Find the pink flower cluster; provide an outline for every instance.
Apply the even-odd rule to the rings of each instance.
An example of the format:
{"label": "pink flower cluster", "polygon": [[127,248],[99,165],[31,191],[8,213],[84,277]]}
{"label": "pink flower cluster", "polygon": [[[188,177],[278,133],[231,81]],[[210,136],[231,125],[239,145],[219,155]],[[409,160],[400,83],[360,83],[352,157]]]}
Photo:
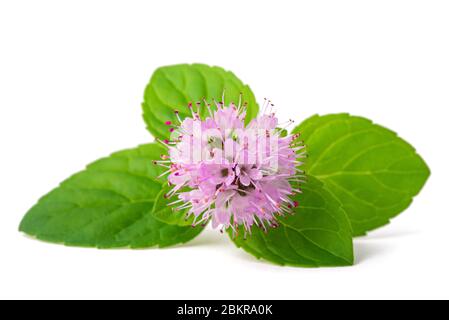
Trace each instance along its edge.
{"label": "pink flower cluster", "polygon": [[[173,189],[166,195],[167,198],[178,197],[171,205],[178,205],[177,210],[186,210],[187,216],[194,215],[194,225],[205,224],[210,218],[214,228],[221,226],[222,230],[230,227],[236,233],[239,225],[243,225],[246,232],[251,232],[251,228],[254,224],[266,231],[268,227],[277,227],[276,215],[293,214],[293,208],[299,205],[289,197],[300,191],[299,186],[304,180],[304,174],[300,167],[302,163],[299,159],[304,157],[304,146],[298,139],[299,135],[285,135],[285,128],[281,128],[273,111],[271,101],[265,100],[263,114],[253,120],[245,127],[246,106],[232,103],[228,106],[215,102],[214,109],[206,101],[204,106],[200,103],[188,105],[192,116],[184,119],[175,111],[179,123],[166,122],[172,133],[172,140],[159,141],[168,148],[168,155],[163,155],[162,160],[155,163],[167,168],[168,180]],[[201,119],[200,112],[203,107],[208,109],[208,116]]]}

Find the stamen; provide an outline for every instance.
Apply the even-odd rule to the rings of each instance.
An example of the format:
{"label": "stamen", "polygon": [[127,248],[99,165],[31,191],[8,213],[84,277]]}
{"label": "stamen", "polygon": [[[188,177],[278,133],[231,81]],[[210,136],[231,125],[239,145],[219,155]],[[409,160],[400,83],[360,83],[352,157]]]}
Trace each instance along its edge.
{"label": "stamen", "polygon": [[208,112],[211,118],[213,118],[213,114],[211,108],[211,106],[205,99],[203,100],[205,105],[206,105],[206,107],[208,110]]}
{"label": "stamen", "polygon": [[268,106],[269,102],[270,101],[266,99],[268,98],[264,98],[264,102],[262,108],[262,114],[266,114],[266,110]]}
{"label": "stamen", "polygon": [[[191,208],[192,206],[193,205],[189,202],[187,203],[186,203],[180,206],[175,208],[176,211],[179,211],[187,208]],[[172,196],[168,196],[165,198],[169,198]]]}
{"label": "stamen", "polygon": [[172,172],[171,168],[170,170],[168,170],[163,173],[156,178],[159,179],[164,176]]}
{"label": "stamen", "polygon": [[193,109],[193,105],[191,101],[190,103],[189,101],[188,108],[191,112],[192,116],[192,118],[196,119],[197,118],[195,113]]}
{"label": "stamen", "polygon": [[221,102],[223,106],[225,103],[225,97],[226,89],[223,89],[222,98]]}
{"label": "stamen", "polygon": [[177,110],[174,111],[174,112],[178,121],[179,121],[179,125],[180,123],[181,125],[182,121],[179,115],[179,111]]}
{"label": "stamen", "polygon": [[238,108],[238,112],[239,112],[242,105],[242,100],[243,94],[244,93],[240,92],[239,97]]}
{"label": "stamen", "polygon": [[168,202],[168,206],[171,206],[184,201],[183,199],[180,199],[173,202],[169,203]]}
{"label": "stamen", "polygon": [[276,129],[279,131],[277,132],[281,132],[285,130],[290,126],[293,124],[294,124],[295,121],[290,119],[288,122],[287,120],[287,122],[283,128]]}
{"label": "stamen", "polygon": [[157,162],[159,161],[153,161],[153,164],[159,166],[164,167],[169,169],[172,167],[167,165]]}
{"label": "stamen", "polygon": [[270,115],[274,116],[273,109],[274,105],[269,99],[269,109],[268,114],[272,114]]}
{"label": "stamen", "polygon": [[156,138],[156,141],[163,145],[165,147],[169,149],[172,147],[168,145],[169,141],[167,140],[162,140],[158,138]]}

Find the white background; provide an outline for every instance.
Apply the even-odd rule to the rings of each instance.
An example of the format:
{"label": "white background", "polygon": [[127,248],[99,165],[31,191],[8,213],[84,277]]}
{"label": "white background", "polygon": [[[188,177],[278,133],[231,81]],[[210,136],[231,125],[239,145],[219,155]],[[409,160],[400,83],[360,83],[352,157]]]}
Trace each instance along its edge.
{"label": "white background", "polygon": [[[449,298],[448,132],[449,82],[449,1],[261,1],[193,1],[59,1],[39,1],[1,0],[0,7],[0,133],[1,140],[0,175],[0,298],[209,298],[288,299],[307,298]],[[226,237],[210,229],[186,246],[162,250],[101,250],[62,247],[33,240],[16,231],[22,216],[40,197],[89,162],[115,151],[152,141],[141,118],[140,106],[144,89],[155,67],[186,62],[199,62],[221,66],[233,71],[252,88],[259,99],[267,96],[274,99],[281,119],[295,118],[299,121],[315,113],[347,112],[368,117],[394,130],[416,147],[432,169],[430,180],[411,208],[386,227],[355,241],[356,263],[354,267],[329,269],[303,269],[279,267],[258,261],[234,247]]]}

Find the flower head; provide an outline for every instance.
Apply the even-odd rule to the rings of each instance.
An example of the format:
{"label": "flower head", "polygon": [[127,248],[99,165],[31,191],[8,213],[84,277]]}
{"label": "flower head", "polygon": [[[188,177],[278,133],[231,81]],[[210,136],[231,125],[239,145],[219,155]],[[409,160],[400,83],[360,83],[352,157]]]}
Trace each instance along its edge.
{"label": "flower head", "polygon": [[[302,163],[299,159],[304,157],[302,141],[298,141],[299,135],[283,135],[284,129],[272,111],[273,105],[266,98],[262,113],[245,127],[246,105],[241,103],[241,96],[238,105],[231,103],[228,107],[222,102],[214,102],[214,109],[207,102],[188,105],[192,116],[182,120],[176,110],[178,123],[166,122],[172,135],[172,140],[159,141],[168,148],[168,155],[163,155],[162,160],[155,162],[169,169],[163,174],[168,174],[168,182],[173,187],[166,197],[178,197],[172,204],[181,204],[176,210],[187,209],[187,216],[195,215],[194,225],[203,224],[211,218],[214,229],[220,225],[222,230],[229,228],[237,232],[239,225],[243,225],[245,230],[249,232],[254,224],[265,230],[269,227],[277,227],[276,216],[293,213],[292,208],[298,205],[295,201],[291,200],[291,196],[300,191],[299,186],[303,181],[304,174],[300,167]],[[200,117],[201,108],[207,108],[208,116]],[[285,125],[290,125],[292,120]]]}

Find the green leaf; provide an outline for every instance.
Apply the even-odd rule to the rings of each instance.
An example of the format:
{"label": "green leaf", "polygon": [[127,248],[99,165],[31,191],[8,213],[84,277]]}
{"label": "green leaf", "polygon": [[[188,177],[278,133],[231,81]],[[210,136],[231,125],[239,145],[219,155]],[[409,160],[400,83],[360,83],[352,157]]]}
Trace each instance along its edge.
{"label": "green leaf", "polygon": [[155,144],[149,144],[132,149],[119,152],[98,161],[88,166],[86,170],[74,175],[41,199],[26,215],[20,225],[20,230],[39,239],[68,245],[104,248],[125,247],[140,248],[156,246],[164,247],[187,242],[199,234],[202,228],[195,228],[165,223],[157,218],[158,212],[153,206],[163,186],[161,181],[155,179],[161,172],[160,167],[153,165],[152,161],[157,158],[166,150]]}
{"label": "green leaf", "polygon": [[[191,113],[187,106],[189,102],[202,102],[203,98],[210,102],[214,99],[221,100],[224,89],[225,91],[225,104],[232,102],[238,103],[240,93],[243,93],[243,100],[248,103],[247,115],[246,119],[247,123],[257,115],[259,109],[253,93],[249,87],[241,82],[234,74],[219,67],[212,67],[201,64],[193,64],[191,65],[184,64],[158,68],[154,73],[149,84],[145,89],[144,100],[142,104],[143,112],[143,116],[149,131],[155,136],[161,138],[170,138],[169,128],[164,124],[168,121],[174,122],[177,121],[173,110],[178,110],[181,118],[191,117]],[[202,103],[201,112],[202,117],[207,114],[207,110]]]}
{"label": "green leaf", "polygon": [[302,187],[303,193],[296,196],[295,200],[299,202],[294,215],[280,218],[279,222],[280,226],[275,229],[270,229],[265,234],[259,227],[252,226],[252,234],[244,238],[242,228],[240,228],[239,233],[233,240],[237,246],[258,258],[262,258],[280,265],[285,265],[307,267],[334,266],[345,266],[353,264],[353,254],[352,233],[350,223],[340,203],[324,188],[323,184],[310,176],[309,181]]}
{"label": "green leaf", "polygon": [[294,133],[300,132],[307,146],[308,158],[305,167],[306,172],[324,182],[326,186],[341,202],[351,221],[355,236],[363,235],[367,232],[389,223],[390,219],[396,216],[407,208],[412,202],[413,197],[419,193],[430,175],[430,171],[423,159],[418,155],[412,146],[397,136],[394,132],[373,123],[367,119],[346,114],[333,114],[324,116],[314,116],[302,123],[299,127],[295,128]]}
{"label": "green leaf", "polygon": [[156,197],[154,206],[152,211],[152,215],[160,221],[169,224],[183,226],[192,226],[194,219],[193,214],[186,220],[186,214],[188,210],[185,209],[180,211],[176,211],[173,206],[169,205],[169,203],[178,200],[172,198],[168,199],[164,196],[174,187],[168,186],[164,186],[161,190],[157,197]]}

